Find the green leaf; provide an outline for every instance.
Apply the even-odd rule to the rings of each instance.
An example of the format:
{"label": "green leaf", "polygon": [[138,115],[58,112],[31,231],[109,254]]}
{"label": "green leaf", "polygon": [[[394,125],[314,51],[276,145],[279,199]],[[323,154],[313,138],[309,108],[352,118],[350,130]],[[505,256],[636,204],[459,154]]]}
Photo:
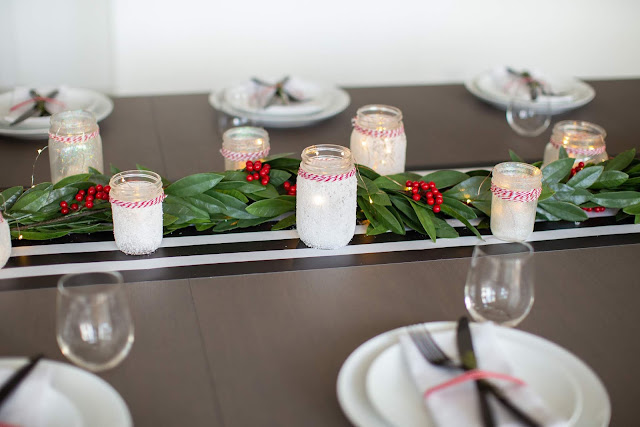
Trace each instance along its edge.
{"label": "green leaf", "polygon": [[175,182],[165,189],[166,194],[184,197],[192,196],[198,194],[200,194],[216,186],[222,179],[224,175],[213,173],[200,173],[185,177]]}
{"label": "green leaf", "polygon": [[542,184],[542,191],[540,196],[537,201],[541,201],[547,199],[551,197],[555,194],[555,192],[550,186],[546,184]]}
{"label": "green leaf", "polygon": [[363,189],[365,190],[365,194],[370,194],[375,193],[379,191],[379,189],[375,183],[371,180],[370,179],[363,176],[357,175],[356,176],[358,189]]}
{"label": "green leaf", "polygon": [[491,173],[491,171],[487,170],[482,170],[481,169],[477,170],[468,171],[465,173],[471,177],[478,176],[486,177],[490,175]]}
{"label": "green leaf", "polygon": [[477,201],[472,201],[472,206],[480,211],[485,215],[489,217],[491,216],[491,200],[486,201],[484,200],[475,200]]}
{"label": "green leaf", "polygon": [[371,223],[375,227],[379,227],[380,223],[376,217],[373,208],[373,204],[369,203],[369,201],[364,199],[361,197],[357,197],[357,203],[365,215],[365,216]]}
{"label": "green leaf", "polygon": [[482,236],[474,226],[470,224],[470,222],[465,218],[453,209],[448,206],[444,204],[439,206],[441,206],[441,211],[446,214],[460,221],[471,231],[480,239],[483,240]]}
{"label": "green leaf", "polygon": [[595,190],[600,189],[606,189],[618,187],[624,183],[628,180],[628,176],[626,173],[615,170],[605,170],[599,177],[598,179],[590,188]]}
{"label": "green leaf", "polygon": [[[574,188],[566,184],[558,183],[550,184],[550,188],[554,191],[553,199],[560,201],[572,203],[576,205],[580,205],[590,200],[591,198],[591,194],[588,190],[581,188]],[[539,202],[546,200],[546,199],[539,198],[538,201]]]}
{"label": "green leaf", "polygon": [[256,218],[252,219],[242,219],[238,220],[238,228],[243,228],[256,226],[271,220],[273,218]]}
{"label": "green leaf", "polygon": [[367,236],[373,236],[383,234],[388,232],[389,230],[386,226],[381,226],[378,228],[373,227],[373,224],[369,224],[366,229],[365,234]]}
{"label": "green leaf", "polygon": [[433,214],[430,210],[423,206],[414,202],[411,202],[411,205],[419,221],[423,228],[427,233],[433,242],[436,242],[436,229],[434,223],[432,219]]}
{"label": "green leaf", "polygon": [[512,161],[515,162],[525,163],[523,159],[514,152],[513,150],[509,149],[509,154]]}
{"label": "green leaf", "polygon": [[442,170],[434,172],[425,175],[422,179],[423,181],[428,182],[433,181],[438,189],[443,189],[447,187],[453,186],[464,181],[470,177],[466,174],[458,171],[452,170]]}
{"label": "green leaf", "polygon": [[544,210],[557,217],[564,220],[577,222],[582,221],[588,218],[587,214],[580,208],[570,203],[558,201],[548,200],[538,203]]}
{"label": "green leaf", "polygon": [[44,204],[41,208],[40,211],[45,213],[50,212],[54,212],[60,210],[60,202],[64,200],[65,201],[70,201],[74,197],[78,190],[74,187],[65,187],[61,188],[55,189],[49,192],[47,199]]}
{"label": "green leaf", "polygon": [[81,182],[86,182],[92,174],[77,174],[79,175],[74,175],[66,177],[56,183],[53,187],[53,189],[58,189],[63,187]]}
{"label": "green leaf", "polygon": [[300,165],[300,160],[291,158],[282,158],[270,161],[267,162],[271,167],[272,173],[276,169],[280,170],[284,170],[296,173],[299,169]]}
{"label": "green leaf", "polygon": [[373,181],[381,177],[381,175],[372,169],[364,165],[358,164],[356,166],[359,174]]}
{"label": "green leaf", "polygon": [[249,182],[245,180],[246,181],[223,181],[219,182],[216,186],[216,190],[237,190],[241,192],[246,194],[259,192],[265,189],[259,182],[253,181]]}
{"label": "green leaf", "polygon": [[269,182],[276,187],[280,186],[292,176],[291,173],[282,170],[272,169],[271,170],[269,174]]}
{"label": "green leaf", "polygon": [[375,205],[371,205],[379,222],[393,232],[393,233],[403,235],[407,233],[404,227],[393,214],[390,210],[383,206]]}
{"label": "green leaf", "polygon": [[621,171],[631,164],[635,156],[636,150],[633,148],[620,154],[610,160],[606,163],[605,170],[609,171],[610,170],[614,170]]}
{"label": "green leaf", "polygon": [[223,181],[234,181],[249,182],[245,180],[248,174],[249,173],[242,171],[229,170],[224,172],[224,176]]}
{"label": "green leaf", "polygon": [[217,224],[213,223],[204,223],[200,224],[195,224],[195,226],[196,230],[201,232],[204,231],[205,231],[215,226]]}
{"label": "green leaf", "polygon": [[284,229],[292,226],[296,224],[296,215],[292,214],[274,224],[271,229],[273,231]]}
{"label": "green leaf", "polygon": [[392,179],[387,176],[381,176],[372,182],[380,189],[386,189],[391,190],[404,191],[405,187],[406,180],[401,183]]}
{"label": "green leaf", "polygon": [[206,211],[196,207],[184,199],[177,196],[168,195],[163,204],[163,212],[178,218],[176,222],[178,224],[191,223],[195,220],[200,220],[209,221],[209,215]]}
{"label": "green leaf", "polygon": [[396,181],[402,185],[406,183],[407,180],[415,181],[420,180],[420,175],[413,173],[409,172],[405,172],[403,173],[388,175],[387,174],[387,178]]}
{"label": "green leaf", "polygon": [[546,221],[560,221],[561,219],[549,213],[545,210],[539,205],[538,205],[536,209],[536,219],[538,219]]}
{"label": "green leaf", "polygon": [[562,146],[560,146],[558,156],[559,154],[559,159],[564,159],[569,157],[567,153],[565,148]]}
{"label": "green leaf", "polygon": [[456,238],[460,236],[457,231],[445,221],[437,217],[431,213],[432,220],[436,226],[436,236],[439,238]]}
{"label": "green leaf", "polygon": [[225,210],[225,205],[217,199],[207,194],[195,194],[197,195],[183,198],[193,206],[201,210],[206,212],[210,215],[214,214],[223,213]]}
{"label": "green leaf", "polygon": [[20,197],[12,207],[11,211],[37,212],[46,204],[49,194],[49,190],[35,190],[26,192]]}
{"label": "green leaf", "polygon": [[214,189],[209,191],[208,190],[207,194],[210,194],[214,192],[228,195],[236,199],[245,204],[249,202],[249,199],[241,192],[237,190],[220,190]]}
{"label": "green leaf", "polygon": [[295,203],[286,200],[276,199],[267,199],[265,200],[259,201],[252,204],[246,208],[247,212],[258,217],[264,217],[271,218],[289,212],[295,211]]}
{"label": "green leaf", "polygon": [[570,186],[576,188],[588,188],[596,182],[604,170],[604,166],[595,166],[583,169],[574,175],[566,184]]}
{"label": "green leaf", "polygon": [[264,199],[269,198],[276,198],[280,196],[280,195],[275,187],[270,183],[266,186],[262,186],[262,191],[257,192],[252,194],[252,195],[257,196]]}
{"label": "green leaf", "polygon": [[176,222],[178,219],[178,217],[173,215],[168,214],[163,212],[163,226],[165,227]]}
{"label": "green leaf", "polygon": [[472,208],[461,202],[451,197],[443,196],[443,202],[450,207],[456,211],[461,215],[468,219],[473,219],[477,217],[475,213]]}
{"label": "green leaf", "polygon": [[215,232],[221,232],[228,231],[233,229],[238,228],[238,224],[239,220],[237,219],[232,219],[234,218],[221,221],[213,228],[214,233]]}
{"label": "green leaf", "polygon": [[111,175],[114,175],[122,171],[116,167],[112,165],[110,165],[110,169]]}
{"label": "green leaf", "polygon": [[640,173],[640,164],[635,164],[637,165],[634,165],[627,170],[625,172],[629,175],[636,174]]}
{"label": "green leaf", "polygon": [[549,164],[542,169],[543,181],[548,184],[553,183],[559,182],[569,175],[574,163],[574,159],[570,158],[566,158],[557,160]]}
{"label": "green leaf", "polygon": [[[262,162],[263,164],[269,162],[270,164],[274,162],[275,160],[280,159],[291,160],[295,160],[297,159],[293,159],[289,158],[295,154],[292,152],[288,152],[290,153],[285,153],[275,154],[265,157]],[[272,164],[271,167],[275,167]],[[300,160],[297,160],[298,161],[296,162],[300,162]]]}
{"label": "green leaf", "polygon": [[[246,209],[247,205],[236,198],[227,194],[221,193],[213,190],[209,190],[206,194],[214,198],[223,203],[225,207],[223,213],[228,216],[235,218],[242,219],[252,219],[257,217],[247,212]],[[214,228],[215,231],[219,231],[217,230]]]}
{"label": "green leaf", "polygon": [[20,186],[16,186],[7,189],[0,193],[0,211],[9,211],[13,205],[18,199],[23,192],[23,188]]}
{"label": "green leaf", "polygon": [[43,232],[45,231],[28,231],[26,230],[19,233],[16,231],[11,231],[12,238],[17,239],[22,234],[23,239],[30,240],[48,240],[57,238],[62,237],[70,233],[67,231]]}
{"label": "green leaf", "polygon": [[593,194],[591,201],[601,206],[609,208],[625,208],[640,203],[640,192],[630,191],[622,191],[618,192],[613,192]]}
{"label": "green leaf", "polygon": [[490,185],[492,181],[484,176],[474,176],[465,180],[443,193],[443,195],[464,201],[469,200],[475,201],[476,200],[491,200]]}

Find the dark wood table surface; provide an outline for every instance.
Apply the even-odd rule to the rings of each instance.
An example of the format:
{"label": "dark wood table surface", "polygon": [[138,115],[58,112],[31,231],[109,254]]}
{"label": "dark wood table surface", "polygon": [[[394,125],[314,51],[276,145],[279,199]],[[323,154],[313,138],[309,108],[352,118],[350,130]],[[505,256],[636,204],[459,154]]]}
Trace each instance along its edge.
{"label": "dark wood table surface", "polygon": [[[117,367],[101,374],[127,401],[136,426],[349,426],[336,398],[336,379],[342,363],[354,349],[369,338],[393,328],[418,322],[454,320],[465,313],[462,291],[470,258],[466,257],[371,265],[131,283],[127,288],[136,328],[136,340],[130,355]],[[536,300],[532,310],[519,328],[549,339],[577,355],[600,375],[612,401],[612,426],[636,425],[640,375],[637,369],[640,288],[636,280],[640,244],[627,244],[536,252]],[[273,152],[297,152],[314,143],[348,144],[351,118],[358,106],[370,103],[394,104],[403,110],[408,138],[407,169],[439,168],[449,166],[486,165],[507,159],[509,147],[528,160],[539,160],[550,131],[537,138],[518,137],[507,125],[503,113],[475,99],[460,85],[351,89],[352,105],[342,114],[309,128],[270,131]],[[189,173],[222,169],[217,115],[203,94],[155,97],[117,98],[113,113],[100,124],[106,162],[127,170],[140,163],[174,180]],[[55,288],[0,291],[0,356],[24,356],[44,351],[50,359],[64,360],[55,340]],[[592,82],[598,96],[589,105],[553,119],[583,119],[602,125],[607,131],[608,152],[612,155],[638,145],[640,80]],[[47,142],[0,138],[0,187],[29,184],[35,151]],[[48,158],[43,154],[36,169],[36,182],[48,180]]]}

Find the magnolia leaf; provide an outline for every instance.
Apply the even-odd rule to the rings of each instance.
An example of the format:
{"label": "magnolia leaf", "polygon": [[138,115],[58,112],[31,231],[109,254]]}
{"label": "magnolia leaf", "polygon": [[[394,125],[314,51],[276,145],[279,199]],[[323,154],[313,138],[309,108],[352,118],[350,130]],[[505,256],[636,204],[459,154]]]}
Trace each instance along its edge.
{"label": "magnolia leaf", "polygon": [[274,224],[271,229],[272,230],[274,231],[284,229],[292,226],[296,224],[296,215],[292,214]]}
{"label": "magnolia leaf", "polygon": [[491,182],[490,179],[485,176],[474,176],[465,180],[443,193],[443,195],[464,201],[471,200],[471,201],[480,200],[491,200],[490,186]]}
{"label": "magnolia leaf", "polygon": [[267,200],[257,201],[246,208],[247,212],[257,217],[272,218],[285,213],[295,211],[295,203],[286,200],[276,199],[265,199]]}
{"label": "magnolia leaf", "polygon": [[87,173],[88,174],[79,174],[66,177],[62,179],[55,184],[54,183],[53,189],[58,189],[63,187],[81,182],[86,182],[89,178],[92,175]]}
{"label": "magnolia leaf", "polygon": [[558,152],[559,159],[564,159],[569,157],[567,152],[564,146],[560,146]]}
{"label": "magnolia leaf", "polygon": [[7,189],[0,193],[0,211],[6,211],[10,210],[13,205],[18,199],[23,192],[23,188],[20,186],[16,186]]}
{"label": "magnolia leaf", "polygon": [[509,149],[509,154],[512,161],[515,162],[525,163],[523,159],[514,152],[513,150]]}
{"label": "magnolia leaf", "polygon": [[269,174],[269,183],[276,187],[280,186],[292,176],[292,174],[283,170],[271,169],[270,173]]}
{"label": "magnolia leaf", "polygon": [[574,159],[570,158],[566,158],[557,160],[549,164],[542,169],[543,178],[543,182],[547,183],[547,184],[560,182],[562,180],[570,173],[574,163]]}
{"label": "magnolia leaf", "polygon": [[586,213],[580,208],[570,203],[550,200],[547,200],[539,203],[539,206],[552,215],[561,219],[574,222],[586,220],[588,217]]}
{"label": "magnolia leaf", "polygon": [[45,207],[49,194],[49,190],[34,190],[26,192],[20,197],[18,199],[12,207],[10,211],[38,212],[44,205]]}
{"label": "magnolia leaf", "polygon": [[432,219],[433,213],[428,209],[424,206],[414,202],[410,202],[418,219],[423,228],[427,233],[433,242],[437,241],[436,240],[436,230],[435,225]]}
{"label": "magnolia leaf", "polygon": [[604,166],[595,166],[583,169],[574,175],[566,184],[570,186],[576,188],[588,188],[596,182],[604,170]]}
{"label": "magnolia leaf", "polygon": [[640,192],[630,191],[620,191],[618,192],[611,192],[594,194],[591,199],[591,201],[601,206],[609,208],[625,208],[640,203]]}
{"label": "magnolia leaf", "polygon": [[458,171],[452,170],[443,170],[430,173],[420,179],[426,182],[433,181],[438,189],[443,189],[447,187],[453,186],[464,181],[470,177],[466,174]]}
{"label": "magnolia leaf", "polygon": [[635,156],[636,150],[633,148],[620,154],[610,160],[606,163],[605,170],[609,171],[610,170],[614,170],[621,171],[631,164]]}
{"label": "magnolia leaf", "polygon": [[460,201],[450,197],[444,196],[442,201],[461,215],[468,219],[473,219],[477,217],[475,213],[472,208],[461,202]]}
{"label": "magnolia leaf", "polygon": [[220,174],[212,173],[200,173],[185,177],[173,183],[164,190],[166,194],[184,197],[192,196],[197,194],[201,194],[217,185],[221,181],[224,176]]}
{"label": "magnolia leaf", "polygon": [[600,189],[608,189],[617,187],[623,184],[627,181],[629,176],[625,173],[620,171],[614,170],[605,170],[599,177],[596,181],[590,188],[595,190]]}

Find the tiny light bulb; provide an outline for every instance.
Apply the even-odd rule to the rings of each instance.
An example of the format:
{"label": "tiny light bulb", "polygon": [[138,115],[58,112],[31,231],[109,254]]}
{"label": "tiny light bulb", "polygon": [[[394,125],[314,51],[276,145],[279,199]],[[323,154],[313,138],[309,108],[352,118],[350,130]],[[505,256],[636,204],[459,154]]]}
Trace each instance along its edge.
{"label": "tiny light bulb", "polygon": [[38,155],[39,153],[40,155],[43,150],[42,149],[38,149],[37,151]]}
{"label": "tiny light bulb", "polygon": [[467,199],[467,204],[471,204],[472,200],[471,202],[471,199]]}
{"label": "tiny light bulb", "polygon": [[373,204],[373,201],[371,197],[369,197],[369,200],[370,204]]}
{"label": "tiny light bulb", "polygon": [[19,240],[22,240],[23,239],[23,235],[21,233],[18,237]]}

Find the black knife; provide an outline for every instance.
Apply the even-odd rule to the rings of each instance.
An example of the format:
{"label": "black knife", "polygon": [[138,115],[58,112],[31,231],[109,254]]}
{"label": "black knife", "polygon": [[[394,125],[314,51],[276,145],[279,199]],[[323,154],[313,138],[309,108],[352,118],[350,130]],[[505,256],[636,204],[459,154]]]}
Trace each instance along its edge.
{"label": "black knife", "polygon": [[[47,110],[44,107],[46,101],[36,101],[34,106],[26,111],[15,120],[8,126],[13,126],[26,120],[31,117],[37,113],[41,114]],[[55,90],[46,96],[46,98],[54,98],[58,95],[59,91]],[[39,96],[34,90],[30,90],[30,95],[34,98]]]}
{"label": "black knife", "polygon": [[20,384],[43,356],[41,353],[31,358],[30,362],[21,368],[12,375],[5,383],[0,390],[0,407],[4,402]]}
{"label": "black knife", "polygon": [[[465,371],[477,369],[477,361],[475,355],[469,323],[467,317],[461,317],[458,322],[457,333],[456,337],[458,350],[462,366]],[[485,427],[495,427],[495,422],[487,397],[487,388],[485,384],[481,382],[476,382],[476,387],[478,391],[482,420]]]}

